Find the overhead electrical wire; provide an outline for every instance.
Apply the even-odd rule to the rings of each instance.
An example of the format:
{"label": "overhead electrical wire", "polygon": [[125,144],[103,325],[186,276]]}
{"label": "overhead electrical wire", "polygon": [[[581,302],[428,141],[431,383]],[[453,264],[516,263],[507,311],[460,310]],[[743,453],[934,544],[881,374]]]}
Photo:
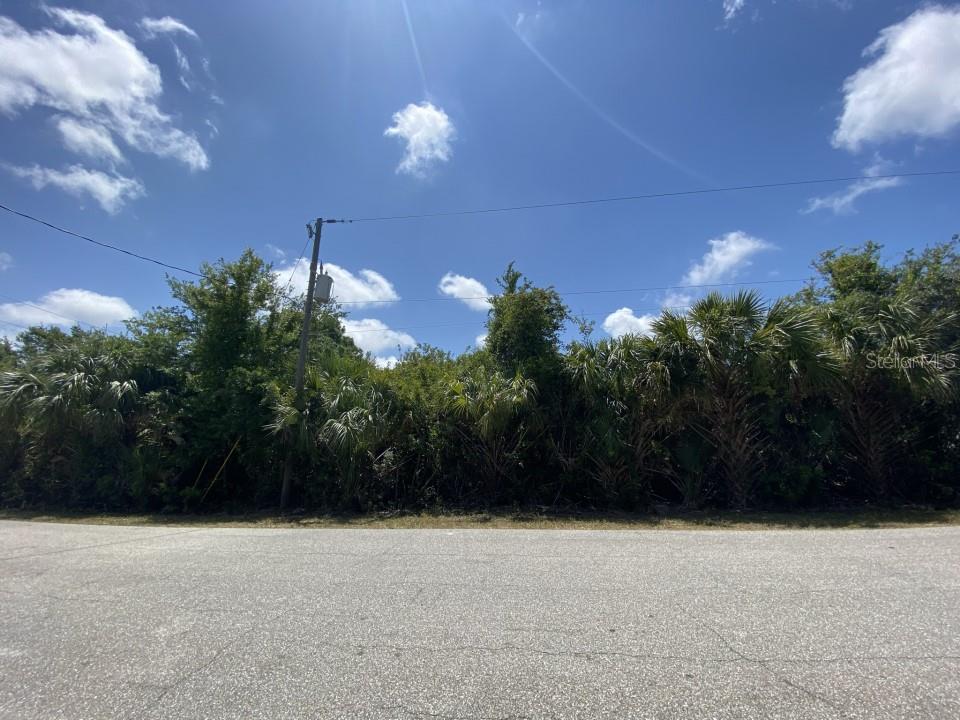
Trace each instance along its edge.
{"label": "overhead electrical wire", "polygon": [[[702,289],[718,287],[737,287],[745,285],[762,285],[771,284],[802,283],[807,279],[776,279],[766,280],[677,285],[630,288],[571,291],[556,291],[561,297],[585,295],[606,294],[619,294],[637,292],[647,292],[690,289]],[[373,300],[337,301],[336,305],[352,305],[389,304],[405,302],[440,302],[482,300],[490,300],[499,296],[495,295],[486,295],[482,296],[468,296],[458,297],[450,296],[427,298],[400,298],[392,300]]]}
{"label": "overhead electrical wire", "polygon": [[[375,332],[405,331],[437,328],[444,327],[464,327],[473,326],[486,321],[480,318],[470,321],[419,325],[400,327],[353,329],[346,333],[349,337],[357,334]],[[636,308],[640,313],[651,314],[664,310],[685,310],[691,307],[687,305],[677,306],[658,306],[644,309]],[[609,311],[602,312],[580,313],[571,314],[573,318],[605,317],[611,315]]]}
{"label": "overhead electrical wire", "polygon": [[25,326],[20,324],[11,322],[6,320],[0,320],[0,324],[6,325],[12,327],[20,328],[26,330],[32,329],[28,326]]}
{"label": "overhead electrical wire", "polygon": [[369,222],[447,217],[499,213],[566,207],[581,206],[687,196],[754,190],[883,179],[960,175],[960,169],[927,171],[919,172],[809,179],[698,189],[650,193],[633,195],[509,206],[413,214],[361,217],[349,219],[340,222]]}
{"label": "overhead electrical wire", "polygon": [[[360,217],[336,221],[340,223],[372,222],[450,217],[593,205],[732,192],[884,179],[949,176],[960,175],[960,169],[808,179],[662,192],[544,203],[413,214]],[[96,239],[10,207],[0,203],[0,209],[14,215],[91,244],[175,271],[202,278],[208,277],[202,273]],[[562,296],[660,291],[716,287],[803,282],[803,280],[767,280],[763,281],[679,285],[639,288],[570,291],[558,293]],[[360,305],[402,302],[422,302],[489,299],[494,296],[450,297],[360,301],[342,301],[338,305]],[[281,294],[290,299],[286,293],[291,285],[297,269],[304,256],[309,242],[308,238]],[[17,304],[29,306],[76,323],[82,322],[30,303],[21,302]],[[4,321],[8,325],[18,325]]]}
{"label": "overhead electrical wire", "polygon": [[49,314],[55,316],[59,317],[77,325],[81,324],[85,324],[91,327],[98,327],[91,323],[72,318],[35,304],[25,301],[16,300],[15,298],[0,293],[0,296],[8,300],[12,304],[33,308]]}
{"label": "overhead electrical wire", "polygon": [[[367,222],[446,217],[511,212],[529,210],[591,205],[673,197],[690,196],[719,193],[869,180],[960,175],[960,169],[943,170],[810,179],[664,192],[557,202],[414,214],[361,217],[336,221],[342,223]],[[199,277],[206,277],[202,273],[103,242],[10,207],[0,203],[1,210],[95,245],[173,270]]]}
{"label": "overhead electrical wire", "polygon": [[[685,284],[616,289],[581,290],[558,292],[562,296],[605,294],[619,294],[635,292],[647,292],[767,284],[796,283],[805,281],[800,279],[777,279],[769,280],[700,284]],[[175,265],[134,253],[110,244],[101,242],[22,212],[17,211],[0,204],[0,208],[16,215],[39,223],[45,226],[94,243],[99,246],[107,248],[172,269],[188,273],[198,277],[207,277],[202,274]],[[388,304],[403,302],[443,302],[473,300],[489,300],[496,295],[487,296],[416,298],[385,300],[373,300],[339,301],[337,305],[355,305]],[[287,294],[296,271],[303,259],[310,238],[308,238],[281,293],[285,297],[292,299]],[[44,308],[33,305],[35,308],[56,314]]]}
{"label": "overhead electrical wire", "polygon": [[60,232],[77,238],[101,247],[113,250],[150,263],[195,276],[204,277],[201,273],[175,265],[113,245],[99,241],[87,236],[62,227],[31,215],[0,204],[0,209],[23,218],[40,224]]}
{"label": "overhead electrical wire", "polygon": [[286,298],[289,290],[292,282],[300,263],[303,259],[311,237],[308,232],[308,237],[304,244],[300,254],[297,260],[293,264],[289,279],[281,292]]}

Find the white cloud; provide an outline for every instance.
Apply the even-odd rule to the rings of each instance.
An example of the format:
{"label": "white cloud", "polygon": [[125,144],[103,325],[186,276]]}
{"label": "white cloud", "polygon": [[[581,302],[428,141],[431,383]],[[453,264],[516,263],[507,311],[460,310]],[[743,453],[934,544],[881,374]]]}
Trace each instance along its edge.
{"label": "white cloud", "polygon": [[943,137],[960,123],[960,7],[934,5],[918,10],[900,23],[885,28],[863,54],[873,60],[844,81],[844,108],[833,136],[834,146],[852,151],[858,151],[864,143],[874,143],[906,136],[925,138]]}
{"label": "white cloud", "polygon": [[747,234],[741,231],[732,231],[720,237],[708,240],[710,249],[699,262],[693,264],[680,283],[684,285],[705,285],[725,282],[734,278],[740,270],[751,265],[751,257],[759,252],[772,249],[774,246],[761,239]]}
{"label": "white cloud", "polygon": [[180,49],[178,45],[174,43],[173,47],[179,70],[190,73],[191,69],[188,59],[184,53]]}
{"label": "white cloud", "polygon": [[424,177],[428,169],[438,162],[447,162],[452,154],[451,142],[455,139],[456,130],[448,115],[441,109],[426,101],[418,105],[412,103],[393,115],[393,125],[385,130],[384,135],[390,137],[398,137],[406,142],[405,155],[395,171],[418,177]]}
{"label": "white cloud", "polygon": [[[286,252],[279,247],[270,243],[266,243],[266,248],[281,261],[286,259]],[[292,265],[288,267],[288,273],[292,269]],[[286,276],[289,277],[289,274]]]}
{"label": "white cloud", "polygon": [[437,289],[443,294],[460,300],[471,309],[484,312],[490,310],[490,303],[488,299],[490,293],[484,284],[476,279],[448,272],[442,277]]}
{"label": "white cloud", "polygon": [[[804,213],[810,213],[823,209],[831,210],[836,214],[851,214],[857,212],[854,204],[857,199],[866,194],[903,185],[903,179],[898,177],[872,177],[855,181],[843,190],[826,196],[811,198]],[[872,164],[864,169],[864,175],[871,176],[877,176],[890,173],[894,170],[894,166],[877,154]]]}
{"label": "white cloud", "polygon": [[535,10],[530,13],[523,11],[518,12],[513,26],[517,29],[531,29],[530,26],[534,26],[540,22],[544,16],[544,12],[542,8],[542,0],[537,0]]}
{"label": "white cloud", "polygon": [[373,357],[373,361],[378,367],[386,369],[393,369],[397,365],[399,361],[398,357],[394,355],[383,357],[377,356]]}
{"label": "white cloud", "polygon": [[72,289],[62,288],[46,294],[32,303],[8,303],[0,304],[0,320],[25,326],[42,325],[70,326],[79,321],[98,326],[111,325],[135,316],[138,312],[121,297],[108,296],[84,289]]}
{"label": "white cloud", "polygon": [[846,214],[852,214],[856,212],[854,204],[857,199],[866,194],[899,186],[902,182],[900,178],[875,178],[855,181],[844,190],[827,196],[811,198],[807,208],[802,212],[811,213],[825,209],[831,210],[835,214],[841,215]]}
{"label": "white cloud", "polygon": [[111,28],[99,16],[69,9],[44,7],[44,11],[58,24],[73,32],[63,33],[51,29],[29,32],[9,18],[0,17],[0,93],[0,111],[11,116],[34,106],[51,108],[61,115],[71,115],[90,127],[95,126],[118,136],[128,145],[140,151],[178,160],[193,170],[206,169],[209,165],[208,157],[195,136],[176,128],[171,117],[160,110],[157,103],[163,91],[160,71],[136,47],[131,38],[122,31]]}
{"label": "white cloud", "polygon": [[160,34],[175,34],[180,33],[194,38],[198,38],[197,33],[191,28],[181,21],[170,16],[166,16],[161,18],[154,18],[144,17],[139,24],[145,36],[150,40]]}
{"label": "white cloud", "polygon": [[[739,271],[751,265],[751,257],[758,252],[774,249],[774,245],[740,231],[734,231],[708,241],[710,248],[698,262],[694,262],[681,280],[680,285],[707,285],[727,282],[736,277]],[[641,334],[648,335],[652,332],[651,327],[657,316],[652,314],[636,315],[631,307],[623,307],[608,315],[601,326],[610,336],[617,337],[627,334]],[[684,311],[695,301],[696,295],[680,287],[666,293],[661,305],[662,310]]]}
{"label": "white cloud", "polygon": [[345,318],[342,322],[345,334],[350,337],[361,350],[375,355],[386,350],[391,350],[411,348],[416,346],[416,340],[409,334],[389,328],[386,324],[377,319],[367,318],[356,320]]}
{"label": "white cloud", "polygon": [[94,158],[116,163],[124,160],[122,153],[114,142],[108,129],[101,125],[95,123],[80,121],[70,117],[61,116],[56,119],[56,126],[61,135],[64,145],[71,151]]}
{"label": "white cloud", "polygon": [[25,167],[6,165],[6,169],[17,177],[28,180],[38,190],[50,186],[56,187],[76,197],[91,196],[106,211],[111,214],[117,213],[127,201],[137,199],[145,194],[144,187],[139,180],[114,173],[109,174],[96,170],[91,170],[78,165],[71,165],[65,170],[46,168],[36,165]]}
{"label": "white cloud", "polygon": [[[401,299],[391,282],[378,272],[364,268],[356,275],[342,267],[331,263],[324,263],[324,269],[334,280],[332,296],[335,301],[351,304],[354,307],[363,307],[370,304],[383,304]],[[285,286],[292,273],[291,291],[298,294],[306,293],[309,276],[309,262],[303,259],[296,264],[278,268],[273,272],[281,288]]]}
{"label": "white cloud", "polygon": [[475,339],[475,343],[477,348],[481,348],[485,347],[488,336],[487,334],[480,334]]}
{"label": "white cloud", "polygon": [[611,336],[617,338],[627,334],[648,335],[652,332],[651,327],[657,316],[648,314],[636,316],[633,310],[627,307],[623,307],[610,314],[604,319],[602,327]]}
{"label": "white cloud", "polygon": [[666,293],[662,305],[663,309],[684,309],[690,306],[694,300],[694,296],[686,292],[671,290]]}
{"label": "white cloud", "polygon": [[193,76],[192,70],[189,61],[187,57],[176,43],[172,43],[175,56],[180,73],[179,80],[182,86],[189,92],[193,92],[193,84],[192,80]]}
{"label": "white cloud", "polygon": [[745,0],[723,0],[723,13],[725,22],[730,22],[745,8]]}
{"label": "white cloud", "polygon": [[13,266],[13,257],[9,253],[5,252],[0,252],[0,271],[5,271]]}

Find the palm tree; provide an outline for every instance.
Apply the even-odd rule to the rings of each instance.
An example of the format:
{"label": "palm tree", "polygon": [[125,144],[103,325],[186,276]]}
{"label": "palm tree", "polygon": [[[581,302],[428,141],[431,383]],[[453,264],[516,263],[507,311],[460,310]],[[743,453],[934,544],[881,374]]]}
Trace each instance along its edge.
{"label": "palm tree", "polygon": [[329,417],[322,426],[317,436],[318,443],[326,443],[333,452],[339,468],[343,498],[348,501],[354,501],[362,508],[364,501],[361,484],[363,471],[375,468],[392,454],[390,447],[384,445],[392,414],[391,404],[382,392],[369,383],[358,384],[348,378],[341,378],[334,383],[333,392],[325,392],[322,396]]}
{"label": "palm tree", "polygon": [[841,411],[854,465],[865,479],[868,494],[878,500],[888,499],[893,489],[894,472],[901,459],[900,426],[898,397],[943,401],[955,394],[956,374],[951,363],[939,362],[941,331],[952,322],[952,317],[936,318],[930,314],[920,315],[909,300],[882,299],[870,306],[845,307],[836,303],[822,310],[820,318],[834,361],[843,369],[843,382],[834,385],[833,394]]}
{"label": "palm tree", "polygon": [[573,416],[573,424],[579,425],[579,443],[576,449],[576,458],[601,489],[607,501],[622,501],[624,492],[634,501],[647,493],[646,481],[653,470],[653,460],[660,440],[670,421],[669,383],[664,366],[654,355],[655,346],[650,338],[634,335],[626,335],[618,339],[601,341],[595,344],[575,345],[568,355],[567,370],[580,401],[580,412]]}
{"label": "palm tree", "polygon": [[48,422],[64,427],[97,430],[122,425],[128,411],[133,407],[139,392],[137,382],[131,376],[129,361],[122,354],[106,354],[98,356],[83,355],[68,349],[61,350],[43,357],[33,371],[15,371],[3,373],[0,380],[0,403],[5,409],[23,412],[29,423]]}
{"label": "palm tree", "polygon": [[475,371],[462,377],[452,385],[448,398],[449,408],[457,420],[456,430],[468,447],[473,449],[478,458],[485,485],[485,499],[487,503],[497,500],[501,489],[501,481],[508,480],[517,464],[520,451],[528,428],[522,420],[522,412],[532,404],[537,392],[535,384],[519,375],[507,380],[499,371],[488,375]]}
{"label": "palm tree", "polygon": [[112,453],[91,452],[91,448],[103,447],[110,450],[131,445],[135,442],[139,385],[132,375],[131,364],[124,354],[117,352],[91,356],[73,349],[61,347],[46,355],[32,368],[7,372],[0,375],[0,410],[11,424],[18,426],[25,441],[27,466],[50,463],[46,470],[34,475],[48,475],[47,483],[61,486],[73,500],[84,502],[81,489],[70,485],[81,475],[77,464],[83,456],[90,459],[113,476],[118,468],[105,466]]}
{"label": "palm tree", "polygon": [[655,353],[671,383],[683,386],[682,405],[690,426],[705,438],[713,448],[730,502],[737,507],[745,507],[751,500],[755,484],[764,463],[768,440],[760,422],[761,407],[775,385],[784,383],[798,386],[822,377],[827,368],[813,316],[782,301],[767,307],[755,291],[742,291],[731,297],[712,293],[695,303],[686,315],[666,312],[653,324]]}
{"label": "palm tree", "polygon": [[330,354],[321,358],[318,365],[308,370],[305,380],[305,404],[302,410],[297,409],[291,392],[280,393],[274,403],[274,420],[264,428],[275,434],[282,433],[315,463],[318,454],[329,453],[337,469],[337,481],[342,501],[360,506],[364,506],[363,481],[365,474],[378,467],[382,467],[391,454],[389,447],[383,447],[392,420],[393,405],[384,392],[374,384],[369,375],[369,367],[365,360],[348,356]]}

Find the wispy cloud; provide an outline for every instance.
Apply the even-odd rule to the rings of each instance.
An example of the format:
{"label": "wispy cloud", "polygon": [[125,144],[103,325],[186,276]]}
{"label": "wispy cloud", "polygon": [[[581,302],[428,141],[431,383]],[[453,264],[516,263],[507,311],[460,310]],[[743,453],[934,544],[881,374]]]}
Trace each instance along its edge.
{"label": "wispy cloud", "polygon": [[544,18],[544,12],[542,6],[542,0],[537,0],[536,4],[531,12],[521,11],[517,13],[514,24],[515,28],[527,31],[538,24]]}
{"label": "wispy cloud", "polygon": [[[194,134],[179,129],[171,116],[160,110],[158,103],[163,91],[160,71],[139,51],[127,33],[110,27],[100,16],[75,10],[42,6],[44,13],[65,32],[49,28],[32,33],[7,17],[0,17],[0,55],[5,59],[0,65],[0,111],[11,117],[36,106],[48,108],[56,114],[56,122],[65,146],[72,151],[117,162],[121,156],[114,136],[136,150],[179,161],[192,170],[209,168],[209,158]],[[114,176],[110,185],[112,191],[91,191],[105,207],[117,207],[111,197],[133,198],[143,193],[138,181]],[[69,172],[70,180],[55,171],[40,174],[31,170],[36,185],[74,186],[81,175],[74,166]],[[83,183],[90,187],[95,177],[99,187],[107,186],[102,172],[88,171]]]}
{"label": "wispy cloud", "polygon": [[745,0],[723,0],[723,13],[725,22],[730,22],[745,8]]}
{"label": "wispy cloud", "polygon": [[60,116],[55,119],[56,126],[61,135],[64,146],[73,152],[96,159],[105,160],[111,163],[119,163],[124,160],[124,156],[114,141],[109,131],[104,126],[93,123],[89,123],[69,117]]}
{"label": "wispy cloud", "polygon": [[[284,250],[277,246],[270,243],[266,243],[266,248],[278,259],[282,261],[286,259],[287,254]],[[288,267],[288,270],[292,269],[292,265]]]}
{"label": "wispy cloud", "polygon": [[194,30],[178,19],[168,16],[160,18],[155,18],[145,17],[138,23],[145,36],[150,39],[162,34],[183,34],[197,39],[198,35]]}
{"label": "wispy cloud", "polygon": [[[809,199],[807,208],[803,212],[807,214],[822,210],[829,210],[839,215],[856,213],[855,202],[864,195],[901,186],[904,178],[896,177],[871,177],[855,181],[841,191],[828,195]],[[878,156],[873,164],[864,169],[864,175],[877,176],[892,172],[892,165]]]}
{"label": "wispy cloud", "polygon": [[395,171],[423,178],[429,169],[438,163],[448,161],[452,155],[452,143],[456,136],[455,126],[447,114],[441,109],[428,102],[417,104],[410,104],[393,115],[393,124],[384,131],[384,136],[401,138],[405,143],[405,155]]}
{"label": "wispy cloud", "polygon": [[700,173],[686,166],[645,140],[625,126],[585,94],[542,54],[516,26],[510,26],[514,34],[533,56],[563,85],[582,103],[606,124],[632,143],[658,159],[693,178],[709,184],[710,180]]}
{"label": "wispy cloud", "polygon": [[13,266],[13,259],[12,255],[7,252],[0,252],[0,271],[5,271]]}
{"label": "wispy cloud", "polygon": [[727,282],[734,279],[740,271],[752,265],[752,257],[760,252],[773,249],[775,247],[764,240],[740,231],[733,231],[707,241],[710,248],[698,262],[694,263],[681,280],[681,285],[706,285]]}
{"label": "wispy cloud", "polygon": [[98,170],[93,170],[77,165],[72,165],[63,170],[43,167],[36,165],[25,167],[10,165],[4,165],[7,171],[19,178],[27,180],[38,190],[51,186],[58,188],[78,198],[89,197],[93,199],[108,213],[115,214],[129,201],[134,200],[145,195],[144,186],[139,180],[114,173],[109,174]]}

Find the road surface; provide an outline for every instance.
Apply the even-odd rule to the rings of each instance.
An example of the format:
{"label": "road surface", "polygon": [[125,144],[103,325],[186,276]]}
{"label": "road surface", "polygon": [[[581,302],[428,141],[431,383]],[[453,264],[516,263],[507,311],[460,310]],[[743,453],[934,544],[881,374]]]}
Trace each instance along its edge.
{"label": "road surface", "polygon": [[833,718],[960,718],[960,528],[768,531],[310,530],[93,526],[0,521],[0,718],[138,718]]}

